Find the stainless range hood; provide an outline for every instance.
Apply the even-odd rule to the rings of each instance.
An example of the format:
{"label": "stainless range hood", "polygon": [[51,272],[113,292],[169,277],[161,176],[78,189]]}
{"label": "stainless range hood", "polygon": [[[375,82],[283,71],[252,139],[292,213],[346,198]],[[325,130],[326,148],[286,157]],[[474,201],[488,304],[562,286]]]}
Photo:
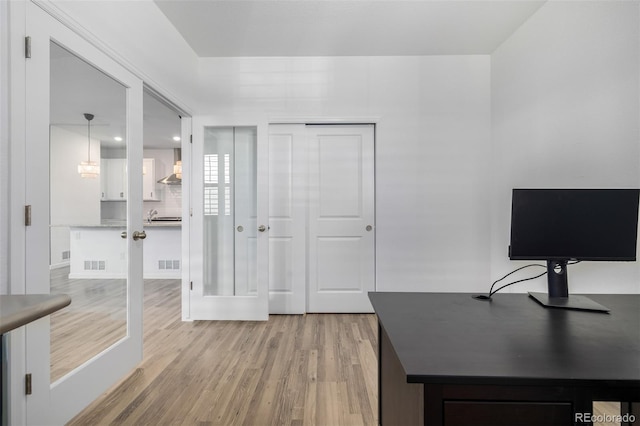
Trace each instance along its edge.
{"label": "stainless range hood", "polygon": [[170,185],[181,185],[182,181],[181,164],[181,149],[175,147],[174,152],[174,160],[173,173],[157,181],[158,183]]}

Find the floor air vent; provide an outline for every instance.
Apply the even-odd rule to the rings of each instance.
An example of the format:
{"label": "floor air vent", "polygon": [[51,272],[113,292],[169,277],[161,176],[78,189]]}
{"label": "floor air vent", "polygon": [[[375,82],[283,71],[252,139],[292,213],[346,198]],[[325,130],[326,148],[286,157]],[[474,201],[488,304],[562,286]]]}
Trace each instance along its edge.
{"label": "floor air vent", "polygon": [[161,270],[179,270],[180,268],[180,261],[178,260],[159,260],[158,263],[158,269]]}
{"label": "floor air vent", "polygon": [[106,268],[106,261],[102,260],[85,260],[84,263],[84,270],[89,271],[87,270],[96,271],[104,271]]}

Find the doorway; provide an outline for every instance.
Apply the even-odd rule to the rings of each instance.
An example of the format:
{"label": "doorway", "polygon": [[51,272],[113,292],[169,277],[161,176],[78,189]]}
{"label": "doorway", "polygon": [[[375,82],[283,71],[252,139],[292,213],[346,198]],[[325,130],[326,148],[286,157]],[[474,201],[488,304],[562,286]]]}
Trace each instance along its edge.
{"label": "doorway", "polygon": [[373,312],[367,293],[375,290],[375,192],[374,171],[375,159],[374,138],[375,126],[371,124],[326,125],[276,124],[269,127],[269,200],[270,250],[269,313],[294,314],[309,312],[331,312],[338,313]]}
{"label": "doorway", "polygon": [[147,287],[147,280],[181,280],[183,267],[182,250],[182,218],[183,214],[182,155],[182,112],[145,86],[143,98],[143,163],[142,168],[143,190],[143,225],[147,236],[145,249],[143,255],[143,277]]}

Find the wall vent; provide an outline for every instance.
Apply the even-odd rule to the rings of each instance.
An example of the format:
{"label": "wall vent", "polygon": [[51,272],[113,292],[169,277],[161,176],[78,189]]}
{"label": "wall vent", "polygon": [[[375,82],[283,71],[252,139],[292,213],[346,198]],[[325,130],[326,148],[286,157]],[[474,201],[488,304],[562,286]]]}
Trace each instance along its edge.
{"label": "wall vent", "polygon": [[158,269],[161,270],[179,270],[180,268],[180,261],[178,260],[159,260],[158,263]]}
{"label": "wall vent", "polygon": [[102,271],[106,270],[106,261],[102,260],[85,260],[84,263],[84,270],[87,271],[91,270],[92,271]]}
{"label": "wall vent", "polygon": [[62,252],[62,260],[69,260],[71,256],[70,255],[70,250],[67,250]]}

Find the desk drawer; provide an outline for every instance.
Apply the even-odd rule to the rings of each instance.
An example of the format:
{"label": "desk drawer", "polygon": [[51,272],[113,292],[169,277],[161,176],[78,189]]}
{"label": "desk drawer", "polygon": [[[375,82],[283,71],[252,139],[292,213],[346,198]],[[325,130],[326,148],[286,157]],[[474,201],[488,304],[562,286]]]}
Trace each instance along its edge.
{"label": "desk drawer", "polygon": [[465,426],[476,425],[499,426],[538,426],[542,424],[550,426],[555,425],[564,426],[573,424],[572,413],[572,403],[521,402],[487,401],[444,401],[444,426]]}

